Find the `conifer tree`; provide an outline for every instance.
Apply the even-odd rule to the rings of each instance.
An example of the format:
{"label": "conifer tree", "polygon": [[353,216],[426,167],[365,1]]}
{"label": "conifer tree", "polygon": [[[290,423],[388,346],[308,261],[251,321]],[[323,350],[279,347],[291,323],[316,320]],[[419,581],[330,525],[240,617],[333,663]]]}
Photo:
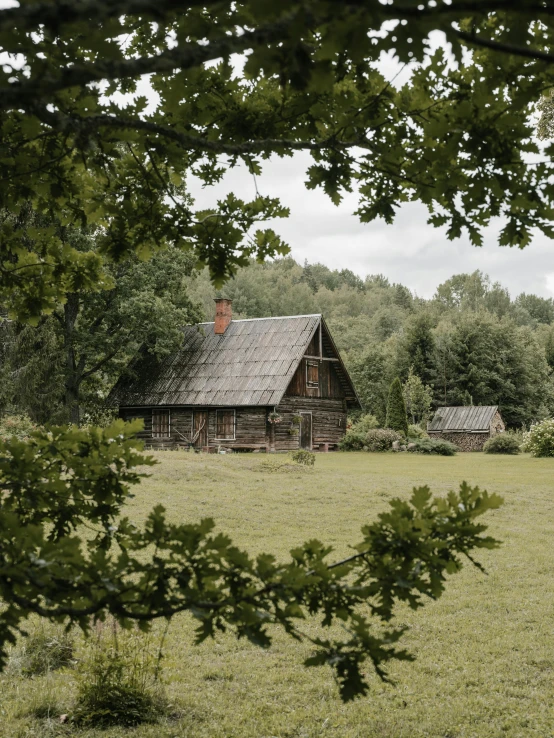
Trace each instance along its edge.
{"label": "conifer tree", "polygon": [[407,435],[408,429],[407,414],[400,379],[397,377],[392,383],[390,388],[387,406],[386,423],[386,427]]}

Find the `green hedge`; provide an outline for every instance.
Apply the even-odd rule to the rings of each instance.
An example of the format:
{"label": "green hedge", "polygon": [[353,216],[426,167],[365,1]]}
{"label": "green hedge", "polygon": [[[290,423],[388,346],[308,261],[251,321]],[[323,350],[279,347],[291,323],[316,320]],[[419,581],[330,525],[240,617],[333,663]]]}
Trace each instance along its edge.
{"label": "green hedge", "polygon": [[441,455],[446,456],[454,456],[458,450],[458,447],[448,441],[438,440],[428,438],[426,439],[418,439],[412,442],[407,450],[412,453]]}

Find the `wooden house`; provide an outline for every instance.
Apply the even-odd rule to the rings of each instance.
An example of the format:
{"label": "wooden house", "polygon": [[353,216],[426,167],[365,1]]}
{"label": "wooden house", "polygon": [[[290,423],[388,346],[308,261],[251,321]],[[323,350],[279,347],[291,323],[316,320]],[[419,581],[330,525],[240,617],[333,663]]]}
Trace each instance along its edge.
{"label": "wooden house", "polygon": [[194,446],[206,450],[222,448],[280,451],[302,448],[327,450],[336,447],[345,432],[348,409],[360,407],[354,387],[321,314],[244,320],[232,320],[230,300],[217,299],[215,322],[184,327],[182,347],[174,355],[160,361],[145,353],[137,357],[111,393],[110,402],[119,406],[120,417],[127,419],[138,417],[144,419],[144,430],[141,435],[150,447]]}
{"label": "wooden house", "polygon": [[497,406],[455,406],[438,408],[432,420],[428,425],[428,433],[430,437],[446,440],[455,444],[463,451],[481,451],[486,441],[506,429]]}

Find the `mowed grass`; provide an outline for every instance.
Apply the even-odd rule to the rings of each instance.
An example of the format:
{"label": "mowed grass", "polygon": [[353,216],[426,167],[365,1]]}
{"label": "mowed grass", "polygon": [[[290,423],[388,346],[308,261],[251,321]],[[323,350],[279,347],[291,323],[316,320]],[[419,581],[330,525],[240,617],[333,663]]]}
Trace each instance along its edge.
{"label": "mowed grass", "polygon": [[[428,484],[435,494],[444,494],[464,480],[503,495],[505,506],[487,516],[491,534],[503,541],[502,548],[477,556],[489,572],[486,576],[468,564],[461,573],[450,578],[445,595],[416,613],[404,608],[397,619],[411,627],[404,644],[418,657],[414,663],[397,663],[389,670],[397,686],[384,685],[368,670],[371,687],[368,697],[342,705],[330,669],[302,667],[309,649],[276,633],[272,649],[265,651],[226,635],[200,646],[193,645],[194,622],[186,615],[173,620],[165,645],[164,674],[167,695],[175,708],[175,716],[163,723],[130,730],[79,731],[82,737],[228,738],[313,738],[320,735],[347,738],[502,738],[554,736],[554,549],[552,539],[554,527],[554,460],[462,454],[452,458],[360,453],[318,455],[314,470],[274,471],[263,468],[270,461],[263,455],[204,456],[178,452],[157,453],[159,464],[142,484],[128,512],[135,521],[142,520],[153,505],[163,503],[173,521],[189,521],[211,516],[238,544],[253,553],[265,550],[285,558],[290,548],[314,536],[335,547],[337,558],[349,553],[349,545],[360,541],[360,527],[383,510],[393,496],[407,497],[414,485]],[[1,677],[0,737],[69,735],[75,730],[54,719],[41,722],[28,715],[42,695],[51,696],[60,711],[70,710],[76,678],[70,672],[32,679],[7,675]]]}

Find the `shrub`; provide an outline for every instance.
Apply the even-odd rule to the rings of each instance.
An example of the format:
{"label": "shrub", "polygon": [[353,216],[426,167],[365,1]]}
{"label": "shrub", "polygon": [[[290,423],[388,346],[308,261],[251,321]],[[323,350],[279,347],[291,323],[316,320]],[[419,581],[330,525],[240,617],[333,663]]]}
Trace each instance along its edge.
{"label": "shrub", "polygon": [[339,449],[345,451],[352,451],[363,450],[365,443],[365,432],[356,432],[353,428],[348,430],[339,443]]}
{"label": "shrub", "polygon": [[516,454],[520,453],[520,441],[510,433],[503,433],[493,437],[486,442],[483,449],[485,453],[492,454]]}
{"label": "shrub", "polygon": [[351,430],[362,433],[364,433],[368,431],[379,427],[379,423],[377,419],[373,414],[367,414],[360,417],[358,421],[354,423]]}
{"label": "shrub", "polygon": [[392,383],[390,387],[386,415],[386,427],[401,433],[406,436],[408,432],[408,426],[406,408],[400,379],[396,378]]}
{"label": "shrub", "polygon": [[530,431],[524,434],[523,449],[528,452],[533,456],[538,457],[550,457],[554,456],[554,419],[547,419],[531,427]]}
{"label": "shrub", "polygon": [[374,429],[369,431],[365,435],[364,450],[372,452],[378,452],[390,450],[394,441],[400,441],[402,437],[396,432],[390,429]]}
{"label": "shrub", "polygon": [[24,676],[42,675],[74,664],[74,643],[72,635],[66,632],[61,627],[47,626],[42,625],[20,641],[10,660],[10,667],[18,671]]}
{"label": "shrub", "polygon": [[408,439],[420,439],[429,438],[429,437],[426,431],[422,429],[419,425],[410,424],[408,427]]}
{"label": "shrub", "polygon": [[374,452],[387,451],[391,449],[393,441],[402,440],[402,436],[396,432],[390,429],[385,429],[375,428],[365,432],[359,432],[352,429],[347,432],[339,444],[340,450],[347,451],[353,451],[362,450]]}
{"label": "shrub", "polygon": [[453,456],[458,450],[457,446],[447,441],[439,440],[428,438],[418,439],[410,443],[412,447],[407,449],[410,453],[431,454],[447,456]]}
{"label": "shrub", "polygon": [[369,413],[360,417],[358,421],[349,429],[339,443],[339,449],[348,451],[362,450],[366,444],[366,435],[368,431],[378,428],[379,424],[377,418]]}
{"label": "shrub", "polygon": [[0,440],[8,440],[14,436],[20,440],[24,440],[29,437],[30,433],[38,428],[28,416],[22,415],[6,415],[0,418]]}
{"label": "shrub", "polygon": [[291,456],[292,460],[297,463],[306,466],[314,466],[316,457],[315,454],[307,450],[301,449],[292,453]]}
{"label": "shrub", "polygon": [[102,728],[113,726],[131,727],[147,722],[154,722],[168,710],[158,680],[159,655],[155,655],[146,636],[138,630],[120,631],[118,626],[112,621],[111,635],[104,624],[100,623],[96,637],[88,646],[88,655],[80,679],[76,705],[71,718],[77,726]]}

